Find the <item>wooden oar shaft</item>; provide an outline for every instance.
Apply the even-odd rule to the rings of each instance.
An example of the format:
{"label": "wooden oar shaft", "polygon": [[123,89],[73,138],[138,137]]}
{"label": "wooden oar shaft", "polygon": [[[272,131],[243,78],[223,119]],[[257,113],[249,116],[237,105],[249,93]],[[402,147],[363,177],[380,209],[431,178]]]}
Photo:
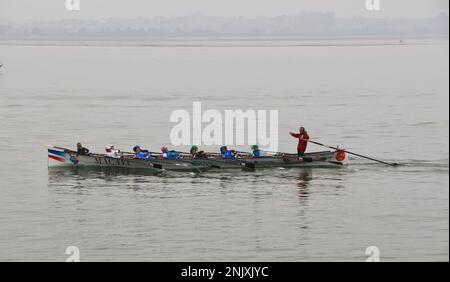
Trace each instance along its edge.
{"label": "wooden oar shaft", "polygon": [[235,151],[239,154],[249,155],[253,155],[253,154],[249,152],[237,151]]}
{"label": "wooden oar shaft", "polygon": [[[347,150],[343,150],[347,153],[353,155],[370,160],[384,164],[394,166],[399,165],[396,163],[390,163],[380,160],[370,157],[366,156],[356,153]],[[323,144],[319,142],[314,141],[307,139],[300,139],[304,141],[305,141],[321,146],[336,150],[341,150],[337,147],[331,146]]]}
{"label": "wooden oar shaft", "polygon": [[296,156],[299,154],[295,153],[280,152],[268,151],[264,151],[267,153],[272,154],[276,156],[277,155],[283,155],[292,156]]}
{"label": "wooden oar shaft", "polygon": [[380,160],[376,159],[366,156],[361,155],[353,152],[347,151],[345,150],[346,153],[357,156],[363,158],[377,162],[388,165],[392,165],[394,166],[398,164],[395,163],[390,163]]}

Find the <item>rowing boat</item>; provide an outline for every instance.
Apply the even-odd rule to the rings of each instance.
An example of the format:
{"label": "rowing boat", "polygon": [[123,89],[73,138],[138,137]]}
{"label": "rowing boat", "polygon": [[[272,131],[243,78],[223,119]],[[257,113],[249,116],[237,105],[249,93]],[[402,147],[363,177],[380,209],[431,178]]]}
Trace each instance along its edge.
{"label": "rowing boat", "polygon": [[328,151],[308,153],[301,157],[291,154],[284,154],[280,153],[273,156],[269,156],[256,158],[252,157],[245,157],[233,159],[225,159],[217,156],[200,159],[195,159],[187,157],[177,160],[172,160],[166,159],[156,156],[155,159],[144,160],[134,158],[130,155],[126,155],[121,158],[113,158],[103,154],[97,154],[93,153],[86,155],[80,155],[76,151],[69,149],[47,145],[49,166],[64,166],[73,167],[80,166],[103,167],[115,167],[133,169],[143,169],[156,172],[162,170],[185,171],[199,172],[217,169],[246,169],[288,167],[338,167],[344,164],[342,159],[338,155],[340,151]]}

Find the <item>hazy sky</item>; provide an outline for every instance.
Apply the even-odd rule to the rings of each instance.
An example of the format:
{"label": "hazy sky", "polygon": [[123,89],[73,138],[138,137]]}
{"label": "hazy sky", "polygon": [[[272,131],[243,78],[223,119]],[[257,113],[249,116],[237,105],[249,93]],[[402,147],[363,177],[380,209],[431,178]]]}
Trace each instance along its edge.
{"label": "hazy sky", "polygon": [[296,13],[302,11],[334,12],[339,17],[367,16],[384,17],[390,16],[395,17],[432,17],[443,11],[448,14],[449,0],[381,0],[381,12],[368,12],[365,7],[365,0],[81,0],[81,11],[72,12],[67,11],[65,7],[66,0],[0,0],[0,20],[15,20],[19,21],[38,20],[48,20],[69,18],[88,19],[98,19],[116,17],[134,18],[140,16],[144,17],[163,16],[169,17],[180,16],[196,12],[211,16],[243,16],[247,17],[268,16],[273,16]]}

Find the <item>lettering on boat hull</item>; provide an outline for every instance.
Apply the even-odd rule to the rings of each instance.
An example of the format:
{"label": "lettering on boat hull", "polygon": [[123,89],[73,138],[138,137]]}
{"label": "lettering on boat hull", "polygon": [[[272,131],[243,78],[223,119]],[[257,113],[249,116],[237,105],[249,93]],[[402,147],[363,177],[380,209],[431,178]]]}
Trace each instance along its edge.
{"label": "lettering on boat hull", "polygon": [[94,157],[96,164],[101,165],[118,166],[125,167],[130,166],[130,161],[121,159],[117,159],[101,157]]}

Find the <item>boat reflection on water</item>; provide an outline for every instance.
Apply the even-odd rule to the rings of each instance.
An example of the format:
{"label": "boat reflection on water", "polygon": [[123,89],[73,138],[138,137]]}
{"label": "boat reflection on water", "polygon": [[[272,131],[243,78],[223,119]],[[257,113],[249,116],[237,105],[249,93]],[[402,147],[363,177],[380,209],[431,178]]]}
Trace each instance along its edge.
{"label": "boat reflection on water", "polygon": [[[298,196],[301,203],[306,203],[313,193],[316,193],[321,186],[325,186],[327,193],[331,193],[334,195],[339,195],[344,187],[345,189],[346,176],[352,170],[342,170],[322,169],[304,168],[299,171],[297,178],[296,176],[298,191]],[[315,177],[312,175],[314,170]],[[325,191],[322,188],[321,191]]]}
{"label": "boat reflection on water", "polygon": [[309,189],[310,181],[313,179],[312,174],[312,169],[302,169],[299,174],[298,178],[298,182],[297,186],[299,187],[298,193],[300,201],[303,203],[308,199],[310,192],[309,194]]}
{"label": "boat reflection on water", "polygon": [[154,171],[146,169],[138,169],[134,168],[132,169],[120,167],[96,167],[80,166],[78,167],[49,167],[48,169],[49,181],[55,183],[59,182],[61,180],[73,177],[89,179],[90,178],[106,179],[111,177],[132,175],[141,176],[151,176],[160,175],[164,173],[164,171]]}
{"label": "boat reflection on water", "polygon": [[[48,170],[48,188],[52,191],[58,194],[71,193],[74,191],[81,193],[88,191],[102,190],[113,187],[120,187],[137,191],[156,181],[152,176],[163,176],[168,172],[164,171],[153,171],[145,169],[132,169],[116,167],[81,167],[50,167]],[[164,177],[157,177],[161,180],[157,181],[162,188],[164,185]]]}
{"label": "boat reflection on water", "polygon": [[299,174],[298,179],[299,180],[298,184],[299,188],[307,188],[309,184],[309,182],[313,179],[312,174],[312,169],[308,168],[310,169],[302,169]]}
{"label": "boat reflection on water", "polygon": [[171,189],[179,186],[185,188],[189,186],[197,192],[211,193],[210,189],[198,189],[198,185],[202,184],[206,187],[211,187],[215,183],[221,187],[221,192],[227,193],[230,186],[242,186],[256,191],[258,199],[272,196],[271,186],[265,185],[265,180],[278,183],[278,178],[283,178],[281,182],[297,189],[297,196],[301,204],[306,206],[313,193],[321,193],[323,184],[328,182],[330,190],[334,188],[338,190],[344,185],[345,172],[341,170],[313,168],[295,168],[275,171],[268,169],[257,170],[253,172],[244,171],[238,174],[233,170],[227,170],[201,174],[160,170],[156,170],[116,167],[76,166],[78,167],[48,167],[48,186],[61,192],[66,188],[96,189],[106,187],[123,187],[138,190],[142,188],[151,188],[153,192],[162,189]]}

